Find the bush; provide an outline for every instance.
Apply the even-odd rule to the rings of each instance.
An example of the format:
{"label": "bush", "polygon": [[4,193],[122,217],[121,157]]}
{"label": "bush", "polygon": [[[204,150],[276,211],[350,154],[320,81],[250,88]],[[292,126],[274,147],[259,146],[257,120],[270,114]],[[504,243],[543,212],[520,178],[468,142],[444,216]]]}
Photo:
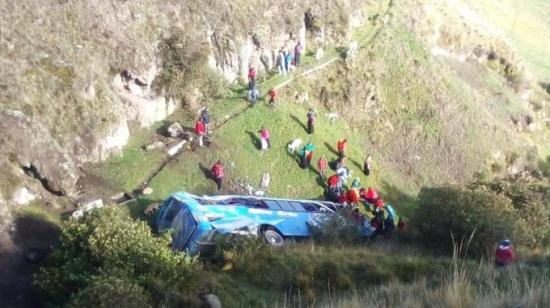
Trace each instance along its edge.
{"label": "bush", "polygon": [[450,186],[438,188],[423,188],[419,195],[420,207],[414,218],[414,223],[419,229],[421,238],[426,245],[452,252],[453,246],[453,240],[460,243],[466,242],[472,237],[467,253],[480,257],[494,248],[495,244],[505,237],[522,243],[524,234],[522,226],[523,220],[518,217],[510,199],[492,192],[471,189],[458,186]]}
{"label": "bush", "polygon": [[317,243],[334,245],[353,244],[364,241],[366,239],[361,234],[361,230],[359,225],[351,220],[351,210],[345,209],[340,212],[340,215],[334,215],[327,219],[321,222],[319,226],[311,226],[311,230],[313,238]]}
{"label": "bush", "polygon": [[479,181],[470,185],[470,188],[483,191],[489,191],[510,199],[517,214],[521,219],[525,244],[529,246],[537,246],[550,244],[550,203],[548,202],[550,197],[550,186],[543,184],[523,183],[519,182],[513,183],[502,180],[491,181]]}
{"label": "bush", "polygon": [[163,93],[168,97],[173,98],[180,102],[192,102],[198,98],[202,98],[209,100],[223,97],[227,85],[222,77],[208,67],[208,62],[209,46],[197,33],[193,34],[179,29],[173,29],[171,36],[160,42],[159,47],[163,65],[161,71],[154,80],[153,87],[159,93]]}
{"label": "bush", "polygon": [[[84,301],[94,300],[83,306],[93,306],[93,303],[103,303],[107,304],[116,303],[119,299],[111,297],[123,296],[136,303],[136,306],[143,306],[150,302],[156,303],[160,306],[182,305],[191,298],[204,286],[205,280],[200,273],[200,267],[184,254],[174,252],[168,248],[166,239],[154,237],[146,223],[134,221],[122,214],[120,209],[110,208],[86,214],[83,218],[66,222],[62,228],[61,242],[49,259],[47,264],[36,276],[35,283],[38,288],[52,304],[59,305],[70,303],[81,307]],[[99,292],[104,295],[98,297]]]}

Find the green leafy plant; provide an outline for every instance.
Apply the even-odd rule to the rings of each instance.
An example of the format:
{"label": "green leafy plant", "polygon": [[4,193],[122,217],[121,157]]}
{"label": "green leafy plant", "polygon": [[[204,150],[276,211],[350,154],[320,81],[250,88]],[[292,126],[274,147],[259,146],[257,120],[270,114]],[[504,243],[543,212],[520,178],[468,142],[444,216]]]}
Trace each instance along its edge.
{"label": "green leafy plant", "polygon": [[132,220],[119,209],[114,207],[89,213],[80,219],[67,221],[62,228],[61,243],[50,257],[47,263],[36,276],[35,284],[38,288],[52,304],[61,305],[71,303],[78,307],[85,301],[102,306],[111,306],[120,300],[119,296],[125,297],[137,306],[147,306],[151,301],[161,306],[182,305],[192,298],[202,288],[206,286],[206,281],[200,273],[199,265],[183,254],[169,249],[164,238],[154,237],[146,223]]}

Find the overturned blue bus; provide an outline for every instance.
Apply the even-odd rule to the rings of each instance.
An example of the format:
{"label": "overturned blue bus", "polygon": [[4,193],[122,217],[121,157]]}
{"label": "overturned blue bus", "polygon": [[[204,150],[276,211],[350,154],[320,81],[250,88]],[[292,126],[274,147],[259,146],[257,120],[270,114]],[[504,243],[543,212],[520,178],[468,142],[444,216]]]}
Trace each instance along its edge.
{"label": "overturned blue bus", "polygon": [[[237,234],[263,236],[268,243],[274,246],[282,246],[287,238],[306,238],[311,236],[310,227],[332,215],[338,215],[336,211],[340,205],[326,201],[296,200],[233,195],[223,196],[198,196],[183,192],[173,193],[160,207],[156,221],[159,233],[172,229],[172,248],[176,250],[184,250],[188,255],[205,254],[214,247],[216,234]],[[372,229],[367,226],[361,226],[363,235],[368,236],[372,235]]]}

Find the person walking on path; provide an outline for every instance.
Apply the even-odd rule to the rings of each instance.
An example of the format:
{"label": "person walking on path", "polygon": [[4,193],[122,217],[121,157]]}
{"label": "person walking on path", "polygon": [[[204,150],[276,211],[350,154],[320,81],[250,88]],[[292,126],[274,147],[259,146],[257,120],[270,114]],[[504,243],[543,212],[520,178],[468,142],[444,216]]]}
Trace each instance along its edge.
{"label": "person walking on path", "polygon": [[282,47],[279,51],[277,58],[277,64],[278,74],[281,75],[286,75],[286,65],[285,67],[286,57],[284,53],[284,49],[283,51]]}
{"label": "person walking on path", "polygon": [[274,87],[273,87],[269,90],[268,94],[269,98],[269,102],[270,106],[274,107],[276,103],[277,95],[277,93]]}
{"label": "person walking on path", "polygon": [[250,66],[248,73],[249,89],[249,90],[253,90],[251,89],[255,88],[256,78],[256,72],[253,66]]}
{"label": "person walking on path", "polygon": [[212,176],[214,179],[217,185],[217,189],[219,190],[222,188],[222,184],[224,176],[224,168],[222,163],[221,160],[219,160],[212,166],[211,170]]}
{"label": "person walking on path", "polygon": [[251,89],[250,88],[248,95],[250,97],[248,97],[252,107],[253,106],[256,104],[256,103],[258,99],[260,94],[258,89],[255,87]]}
{"label": "person walking on path", "polygon": [[270,134],[267,128],[263,127],[259,132],[260,133],[261,147],[262,150],[266,150],[271,147],[270,140]]}
{"label": "person walking on path", "polygon": [[293,70],[292,64],[293,60],[293,55],[291,50],[290,50],[286,53],[285,62],[285,67],[287,72],[289,72]]}
{"label": "person walking on path", "polygon": [[367,156],[364,162],[363,169],[364,172],[366,176],[369,176],[372,170],[372,159],[371,155],[367,155]]}
{"label": "person walking on path", "polygon": [[347,146],[347,139],[339,139],[337,142],[337,149],[339,158],[340,158],[344,157],[345,153],[345,150]]}
{"label": "person walking on path", "polygon": [[315,114],[312,109],[309,109],[308,113],[307,114],[307,130],[308,134],[313,134],[314,130]]}
{"label": "person walking on path", "polygon": [[201,112],[200,116],[200,120],[204,123],[206,132],[207,134],[210,133],[210,127],[209,123],[210,123],[209,111],[207,106],[205,106]]}
{"label": "person walking on path", "polygon": [[305,169],[309,168],[311,161],[313,157],[313,152],[315,148],[313,144],[309,141],[300,152],[300,164],[303,169]]}
{"label": "person walking on path", "polygon": [[319,175],[323,178],[325,178],[325,172],[328,166],[328,163],[324,156],[325,155],[322,155],[317,162],[318,171]]}
{"label": "person walking on path", "polygon": [[195,133],[197,134],[198,138],[199,147],[204,147],[204,136],[206,133],[206,127],[204,122],[199,119],[196,123],[195,126]]}
{"label": "person walking on path", "polygon": [[301,56],[303,51],[303,47],[301,44],[301,42],[298,42],[295,47],[294,50],[294,55],[295,57],[294,62],[296,67],[298,67],[300,65],[301,61]]}

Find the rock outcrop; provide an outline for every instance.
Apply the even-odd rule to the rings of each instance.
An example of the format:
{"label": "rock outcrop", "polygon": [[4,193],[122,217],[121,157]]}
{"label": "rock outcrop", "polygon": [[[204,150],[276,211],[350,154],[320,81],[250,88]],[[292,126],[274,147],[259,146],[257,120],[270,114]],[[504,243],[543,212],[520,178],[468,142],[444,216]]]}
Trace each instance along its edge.
{"label": "rock outcrop", "polygon": [[47,130],[38,122],[34,121],[19,111],[5,111],[0,114],[0,130],[2,133],[0,136],[0,151],[3,155],[8,156],[14,161],[24,170],[26,174],[39,180],[47,190],[55,194],[64,195],[74,195],[76,192],[75,186],[79,178],[79,174],[73,159],[59,145],[51,136]]}

